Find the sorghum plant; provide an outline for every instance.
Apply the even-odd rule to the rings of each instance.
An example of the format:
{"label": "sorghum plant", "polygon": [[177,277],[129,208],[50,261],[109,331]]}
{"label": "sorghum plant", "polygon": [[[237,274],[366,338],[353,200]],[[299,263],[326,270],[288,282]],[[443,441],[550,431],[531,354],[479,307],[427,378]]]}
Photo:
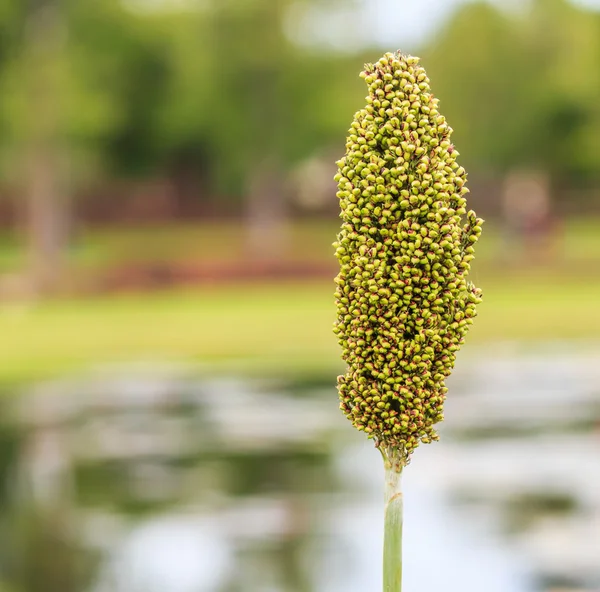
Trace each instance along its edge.
{"label": "sorghum plant", "polygon": [[431,94],[429,80],[417,57],[387,53],[375,64],[367,64],[361,74],[368,86],[367,105],[355,114],[347,139],[345,156],[338,162],[337,182],[342,224],[335,246],[341,269],[336,279],[337,321],[334,325],[348,370],[337,380],[342,410],[357,428],[372,438],[383,456],[387,471],[386,524],[384,547],[384,589],[393,592],[401,589],[401,515],[400,473],[419,444],[437,439],[435,425],[443,419],[443,406],[447,389],[444,382],[452,371],[456,355],[475,316],[482,293],[467,280],[474,249],[481,232],[482,220],[466,208],[466,172],[457,162],[458,152],[451,142],[452,129],[438,110],[438,100]]}

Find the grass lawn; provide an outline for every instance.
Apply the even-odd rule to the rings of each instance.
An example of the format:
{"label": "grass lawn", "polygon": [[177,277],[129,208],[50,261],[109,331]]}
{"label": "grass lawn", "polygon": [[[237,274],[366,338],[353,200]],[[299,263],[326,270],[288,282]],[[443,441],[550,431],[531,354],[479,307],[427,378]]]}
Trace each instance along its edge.
{"label": "grass lawn", "polygon": [[[73,273],[94,273],[120,265],[155,263],[173,263],[232,262],[240,259],[245,253],[244,229],[240,222],[200,223],[196,221],[188,223],[150,224],[132,227],[87,228],[74,241],[69,254],[69,262]],[[285,257],[291,260],[314,261],[332,260],[333,252],[331,245],[339,228],[337,219],[328,220],[295,222],[291,227]],[[600,263],[600,219],[574,219],[567,222],[558,250],[559,263],[569,265],[573,263]],[[15,271],[23,265],[24,257],[18,238],[14,233],[2,232],[0,236],[0,272]],[[489,261],[494,259],[503,248],[498,230],[491,224],[485,225],[483,238],[478,245],[477,258],[482,267]]]}
{"label": "grass lawn", "polygon": [[[116,295],[75,300],[50,301],[28,307],[21,305],[3,306],[0,310],[0,331],[3,337],[0,347],[0,383],[12,383],[50,376],[100,363],[141,359],[176,359],[204,361],[212,365],[239,363],[253,370],[298,371],[339,367],[337,344],[331,330],[334,315],[333,282],[316,282],[226,286],[145,294]],[[495,274],[474,279],[485,290],[485,298],[467,346],[473,350],[482,344],[505,340],[532,342],[565,339],[595,339],[600,337],[600,314],[596,311],[600,298],[600,276],[565,278],[552,273],[534,275]]]}
{"label": "grass lawn", "polygon": [[[83,230],[74,240],[68,256],[70,266],[75,272],[82,271],[92,273],[112,268],[117,263],[121,265],[141,265],[149,263],[166,263],[177,264],[211,262],[234,262],[243,256],[246,247],[244,229],[240,222],[201,223],[195,221],[188,223],[145,224],[136,227],[126,226],[113,226],[105,228],[90,228]],[[296,222],[291,227],[285,257],[292,260],[320,261],[333,255],[332,244],[339,226],[336,219],[324,221]],[[0,232],[0,272],[15,271],[23,265],[24,257],[18,235],[14,233]]]}

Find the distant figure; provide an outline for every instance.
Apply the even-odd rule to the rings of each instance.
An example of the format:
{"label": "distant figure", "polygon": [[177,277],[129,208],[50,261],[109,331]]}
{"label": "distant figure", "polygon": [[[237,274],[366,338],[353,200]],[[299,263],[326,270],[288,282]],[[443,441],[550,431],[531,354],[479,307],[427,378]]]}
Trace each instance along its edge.
{"label": "distant figure", "polygon": [[538,263],[546,261],[554,255],[554,249],[559,228],[558,221],[551,212],[550,185],[548,175],[544,173],[537,173],[517,172],[509,175],[506,179],[502,193],[504,226],[506,235],[505,247],[502,252],[512,259],[523,256],[523,263]]}

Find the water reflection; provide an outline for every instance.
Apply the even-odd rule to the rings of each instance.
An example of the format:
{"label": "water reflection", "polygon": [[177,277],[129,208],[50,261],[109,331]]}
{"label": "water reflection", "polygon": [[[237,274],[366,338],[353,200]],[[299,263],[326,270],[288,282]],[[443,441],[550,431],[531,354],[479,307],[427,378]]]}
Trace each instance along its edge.
{"label": "water reflection", "polygon": [[[114,368],[76,379],[41,385],[21,396],[6,399],[0,441],[0,479],[2,483],[0,521],[1,592],[280,592],[336,592],[380,589],[381,499],[382,467],[377,453],[350,427],[337,408],[331,377],[283,381],[212,377],[184,366]],[[442,443],[421,448],[405,476],[406,509],[405,589],[414,590],[525,592],[557,590],[600,590],[600,356],[562,351],[523,356],[496,352],[461,364],[452,380]]]}

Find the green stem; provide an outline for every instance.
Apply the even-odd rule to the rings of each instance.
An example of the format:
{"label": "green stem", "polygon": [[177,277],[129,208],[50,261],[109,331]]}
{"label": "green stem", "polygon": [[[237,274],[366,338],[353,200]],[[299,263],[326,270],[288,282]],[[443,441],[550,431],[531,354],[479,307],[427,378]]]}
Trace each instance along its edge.
{"label": "green stem", "polygon": [[401,489],[401,477],[402,465],[398,460],[397,455],[392,452],[389,456],[384,455],[385,469],[385,499],[384,532],[383,573],[383,592],[401,592],[402,588],[402,539],[403,517],[403,499]]}

